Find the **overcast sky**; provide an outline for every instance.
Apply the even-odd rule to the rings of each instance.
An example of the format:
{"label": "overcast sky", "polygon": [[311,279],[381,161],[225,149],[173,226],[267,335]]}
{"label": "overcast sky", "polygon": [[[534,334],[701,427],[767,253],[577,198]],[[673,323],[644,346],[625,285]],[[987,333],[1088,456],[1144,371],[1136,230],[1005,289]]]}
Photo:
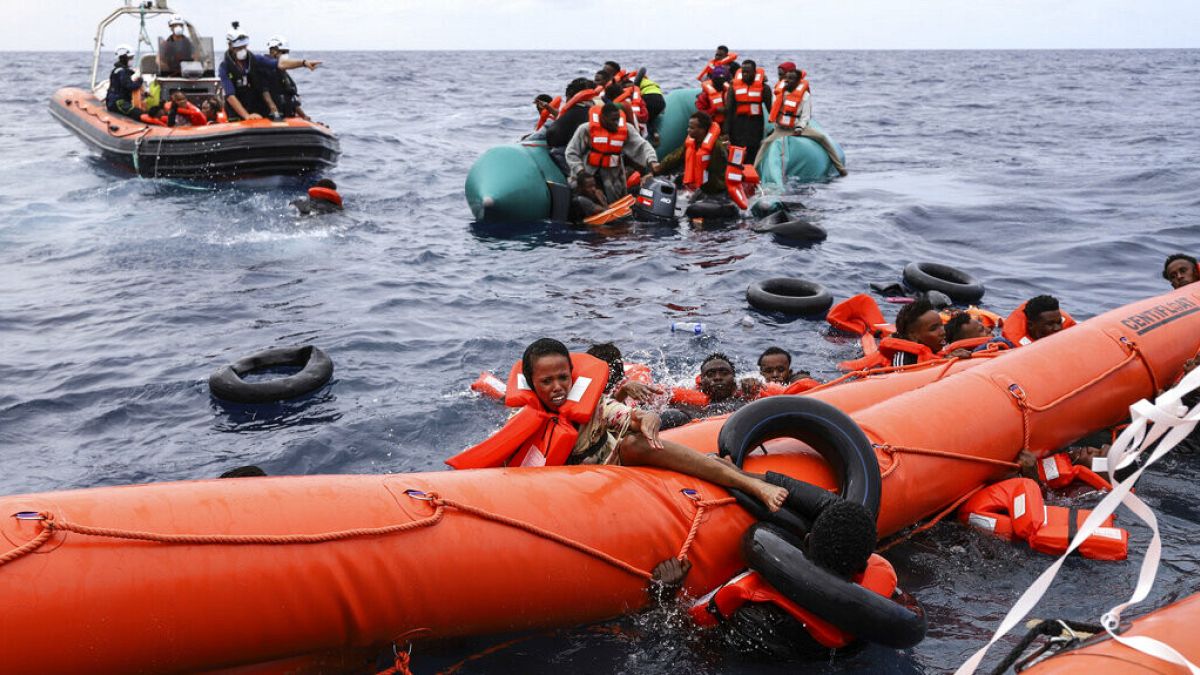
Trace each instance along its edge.
{"label": "overcast sky", "polygon": [[[271,34],[283,34],[298,49],[416,49],[694,49],[707,52],[719,41],[736,49],[900,49],[1157,48],[1200,47],[1200,0],[826,0],[819,2],[788,0],[610,0],[604,3],[585,0],[298,0],[173,0],[172,7],[192,20],[202,33],[221,38],[234,18],[240,20],[258,49]],[[0,0],[6,21],[0,23],[0,50],[89,50],[97,22],[120,2],[116,0],[61,0],[56,3],[31,0]],[[133,32],[105,40],[108,47],[132,39]]]}

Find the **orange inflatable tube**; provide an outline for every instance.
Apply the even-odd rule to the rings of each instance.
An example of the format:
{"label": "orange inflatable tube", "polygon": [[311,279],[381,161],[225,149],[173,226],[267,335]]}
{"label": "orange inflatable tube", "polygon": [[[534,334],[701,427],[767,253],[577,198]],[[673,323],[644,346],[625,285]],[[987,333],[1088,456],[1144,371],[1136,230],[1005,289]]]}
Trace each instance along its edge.
{"label": "orange inflatable tube", "polygon": [[[91,489],[0,498],[0,635],[0,663],[13,672],[187,672],[231,667],[406,641],[580,624],[602,620],[645,606],[648,570],[667,557],[684,555],[693,563],[684,588],[698,598],[743,568],[739,543],[752,518],[715,486],[669,471],[611,466],[563,466],[375,476],[248,478]],[[1200,326],[1200,292],[1181,290],[1121,308],[997,358],[937,362],[808,393],[854,410],[849,414],[875,445],[883,480],[878,530],[886,536],[952,504],[986,481],[1004,474],[1021,448],[1048,451],[1124,418],[1130,404],[1172,381],[1196,350]],[[778,439],[746,462],[750,471],[775,470],[827,487],[836,485],[826,464],[798,440]],[[664,433],[666,437],[714,442],[724,420],[714,418]]]}

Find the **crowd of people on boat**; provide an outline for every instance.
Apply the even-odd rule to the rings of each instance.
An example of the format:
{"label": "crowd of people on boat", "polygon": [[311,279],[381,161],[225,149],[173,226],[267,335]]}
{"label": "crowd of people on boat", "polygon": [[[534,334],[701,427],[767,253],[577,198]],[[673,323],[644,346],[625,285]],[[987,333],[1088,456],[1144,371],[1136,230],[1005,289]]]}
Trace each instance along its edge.
{"label": "crowd of people on boat", "polygon": [[235,22],[226,36],[227,48],[215,70],[218,87],[212,92],[193,85],[204,73],[194,35],[187,35],[190,25],[181,15],[172,15],[168,21],[170,35],[160,40],[154,77],[135,71],[134,50],[126,44],[115,49],[116,60],[110,73],[105,103],[108,110],[150,125],[171,127],[198,126],[243,120],[269,119],[277,121],[293,117],[309,119],[302,106],[298,87],[288,71],[300,68],[315,70],[322,61],[291,58],[287,40],[279,35],[266,41],[266,54],[251,53],[249,35]]}
{"label": "crowd of people on boat", "polygon": [[[645,68],[625,70],[616,61],[607,61],[591,78],[579,77],[568,83],[561,97],[539,94],[533,101],[539,117],[535,128],[542,131],[552,158],[566,176],[573,191],[572,214],[575,221],[623,209],[639,186],[653,176],[674,175],[679,186],[698,193],[696,199],[731,200],[744,208],[744,190],[756,183],[764,147],[793,135],[814,139],[825,151],[841,176],[848,172],[832,142],[812,123],[812,95],[807,73],[790,61],[778,64],[776,84],[770,86],[766,71],[749,58],[738,63],[738,55],[722,44],[698,76],[703,88],[696,98],[696,111],[689,119],[685,144],[665,157],[658,157],[659,123],[668,103],[659,84],[646,76]],[[764,139],[763,133],[767,123],[772,124],[772,132]]]}

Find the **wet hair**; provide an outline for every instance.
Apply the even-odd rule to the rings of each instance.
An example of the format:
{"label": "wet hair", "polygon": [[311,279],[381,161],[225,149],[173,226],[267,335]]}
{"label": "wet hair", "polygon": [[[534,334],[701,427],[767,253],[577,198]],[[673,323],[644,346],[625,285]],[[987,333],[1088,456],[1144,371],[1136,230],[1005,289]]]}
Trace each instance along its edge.
{"label": "wet hair", "polygon": [[965,312],[956,312],[945,324],[946,342],[949,344],[961,339],[960,334],[962,330],[972,319],[971,315]]}
{"label": "wet hair", "polygon": [[612,83],[605,88],[604,93],[607,98],[614,100],[622,95],[623,91],[619,84]]}
{"label": "wet hair", "polygon": [[611,102],[606,102],[602,108],[601,114],[604,115],[610,114],[611,112],[615,112],[620,113],[622,109],[618,104]]}
{"label": "wet hair", "polygon": [[1176,253],[1167,257],[1163,267],[1162,276],[1165,279],[1169,280],[1168,273],[1168,267],[1174,262],[1178,260],[1184,260],[1194,267],[1197,266],[1197,260],[1195,257],[1181,253]]}
{"label": "wet hair", "polygon": [[258,466],[251,465],[234,468],[223,473],[218,477],[222,479],[231,478],[256,477],[262,477],[267,476],[266,472]]}
{"label": "wet hair", "polygon": [[732,359],[723,353],[716,352],[705,357],[700,366],[700,370],[703,371],[706,365],[713,360],[722,360],[729,364],[736,375],[736,368]]}
{"label": "wet hair", "polygon": [[326,188],[332,190],[336,190],[337,188],[335,182],[330,179],[321,179],[316,182],[313,187]]}
{"label": "wet hair", "polygon": [[838,576],[848,579],[863,572],[877,544],[877,533],[876,524],[867,509],[858,503],[842,500],[838,500],[826,507],[814,521],[807,540],[808,556],[812,562]]}
{"label": "wet hair", "polygon": [[565,90],[565,95],[568,100],[580,92],[586,90],[594,88],[594,81],[581,77],[573,80],[568,84]]}
{"label": "wet hair", "polygon": [[569,360],[570,354],[565,345],[556,339],[543,337],[536,340],[526,348],[522,356],[522,371],[529,386],[533,387],[533,365],[538,358],[550,355],[561,355]]}
{"label": "wet hair", "polygon": [[792,360],[790,353],[783,349],[777,346],[768,347],[758,358],[757,363],[761,368],[763,358],[772,355],[780,354],[787,357],[789,368]]}
{"label": "wet hair", "polygon": [[921,297],[913,302],[901,308],[897,315],[895,322],[897,336],[904,339],[908,339],[910,330],[914,327],[917,320],[926,313],[935,310],[927,298]]}
{"label": "wet hair", "polygon": [[614,61],[606,61],[604,64],[605,67],[611,67],[614,74],[620,71],[621,69],[618,63]]}
{"label": "wet hair", "polygon": [[612,342],[594,344],[587,350],[587,354],[594,356],[606,362],[609,367],[609,376],[606,390],[612,390],[624,377],[624,365],[621,352]]}
{"label": "wet hair", "polygon": [[1056,311],[1060,309],[1058,300],[1052,296],[1048,295],[1040,295],[1034,297],[1027,301],[1024,309],[1024,313],[1028,321],[1035,321],[1042,313],[1050,311]]}
{"label": "wet hair", "polygon": [[708,113],[701,111],[697,111],[690,116],[690,119],[695,119],[699,121],[702,128],[707,130],[711,125],[712,121],[711,117]]}
{"label": "wet hair", "polygon": [[546,103],[550,103],[552,101],[552,97],[547,94],[540,94],[535,97],[535,101],[541,101]]}

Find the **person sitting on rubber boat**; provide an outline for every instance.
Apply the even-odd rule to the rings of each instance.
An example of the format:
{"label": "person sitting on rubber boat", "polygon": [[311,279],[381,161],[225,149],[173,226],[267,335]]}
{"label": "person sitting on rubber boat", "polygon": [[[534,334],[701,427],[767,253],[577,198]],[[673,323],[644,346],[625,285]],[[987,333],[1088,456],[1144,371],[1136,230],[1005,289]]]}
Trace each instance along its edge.
{"label": "person sitting on rubber boat", "polygon": [[756,62],[748,59],[743,62],[741,68],[734,73],[726,97],[725,131],[730,145],[746,148],[746,162],[753,164],[758,155],[763,138],[765,112],[772,108],[772,91],[766,84],[765,72],[757,66]]}
{"label": "person sitting on rubber boat", "polygon": [[337,191],[337,185],[331,179],[320,179],[308,191],[307,196],[294,200],[291,204],[297,208],[301,215],[325,214],[337,212],[343,210],[343,202],[341,196]]}
{"label": "person sitting on rubber boat", "polygon": [[1174,290],[1190,284],[1200,281],[1200,265],[1195,257],[1181,253],[1177,253],[1169,256],[1165,261],[1162,273],[1163,278],[1169,282]]}
{"label": "person sitting on rubber boat", "polygon": [[594,84],[586,78],[581,77],[571,81],[565,88],[563,106],[552,125],[550,125],[546,133],[546,141],[550,156],[566,176],[572,176],[565,157],[566,149],[577,130],[588,123],[588,112],[595,103],[595,98],[584,93],[594,91]]}
{"label": "person sitting on rubber boat", "polygon": [[708,114],[713,121],[724,129],[725,115],[725,105],[728,94],[728,86],[729,70],[724,66],[719,66],[713,69],[708,79],[703,82],[701,91],[696,97],[696,110]]}
{"label": "person sitting on rubber boat", "polygon": [[678,181],[685,190],[699,191],[705,199],[725,199],[730,189],[725,175],[728,164],[728,143],[720,134],[720,129],[707,114],[699,111],[690,116],[687,128],[687,136],[683,145],[665,157],[653,171],[654,175],[671,174],[682,168],[683,172]]}
{"label": "person sitting on rubber boat", "polygon": [[227,34],[228,48],[218,69],[218,74],[225,96],[226,112],[229,119],[254,120],[268,115],[279,117],[279,111],[269,93],[274,70],[286,70],[303,67],[314,70],[321,65],[322,61],[299,60],[287,58],[276,60],[264,55],[253,54],[248,50],[249,36],[238,28],[237,23]]}
{"label": "person sitting on rubber boat", "polygon": [[593,106],[588,112],[588,123],[578,127],[566,148],[565,157],[570,170],[568,175],[573,177],[582,172],[595,175],[608,201],[615,202],[628,194],[626,161],[638,167],[648,167],[651,173],[658,168],[657,156],[652,146],[634,129],[623,118],[620,107],[611,103],[606,103],[601,106]]}
{"label": "person sitting on rubber boat", "polygon": [[[297,117],[308,120],[309,118],[301,107],[301,99],[298,93],[298,88],[292,77],[284,69],[276,68],[270,71],[269,87],[271,96],[279,113],[284,117]],[[285,38],[281,36],[274,36],[267,41],[269,56],[277,62],[291,52]]]}
{"label": "person sitting on rubber boat", "polygon": [[532,466],[560,464],[612,464],[660,467],[748,493],[773,512],[782,507],[788,490],[748,475],[734,467],[659,437],[660,420],[656,413],[631,408],[602,395],[608,381],[608,364],[585,354],[571,354],[560,341],[543,337],[530,344],[522,355],[517,383],[525,406],[504,428],[486,440],[447,461],[455,469],[513,465]]}
{"label": "person sitting on rubber boat", "polygon": [[1025,346],[1075,325],[1074,319],[1060,308],[1059,301],[1051,295],[1040,295],[1032,298],[1021,305],[1004,321],[1003,336],[1012,343],[1018,346]]}
{"label": "person sitting on rubber boat", "polygon": [[[831,142],[825,134],[810,125],[812,108],[811,97],[807,80],[802,80],[799,70],[789,62],[789,69],[784,73],[785,84],[770,107],[769,119],[775,126],[771,134],[761,142],[764,149],[777,139],[782,140],[790,136],[800,136],[809,138],[817,142],[822,147],[841,176],[847,175],[847,171]],[[759,154],[754,161],[755,168],[759,167],[764,154]]]}
{"label": "person sitting on rubber boat", "polygon": [[141,76],[135,78],[129,64],[133,51],[128,45],[120,45],[115,49],[116,61],[110,75],[105,104],[108,111],[118,113],[138,121],[146,111],[134,106],[132,99],[134,93],[140,91],[143,83]]}
{"label": "person sitting on rubber boat", "polygon": [[[662,89],[659,84],[643,74],[642,80],[638,81],[629,80],[629,84],[638,87],[641,93],[641,97],[648,113],[648,118],[646,122],[650,144],[657,146],[658,142],[658,132],[661,114],[666,110],[666,100]],[[614,61],[606,61],[603,68],[614,77],[622,71],[618,63]],[[621,83],[624,87],[626,83]]]}
{"label": "person sitting on rubber boat", "polygon": [[228,121],[223,109],[222,103],[215,97],[208,97],[201,102],[200,109],[206,119],[208,124],[213,124],[224,123]]}
{"label": "person sitting on rubber boat", "polygon": [[715,49],[714,58],[708,61],[703,69],[696,79],[702,82],[709,77],[711,73],[715,68],[723,66],[730,67],[735,67],[738,53],[731,53],[726,45],[720,45]]}
{"label": "person sitting on rubber boat", "polygon": [[643,365],[639,366],[643,370],[646,381],[639,381],[631,376],[634,371],[627,371],[621,351],[615,344],[609,342],[593,344],[586,353],[607,362],[609,369],[609,378],[605,393],[615,401],[623,403],[647,403],[666,392],[663,388],[649,381],[649,368]]}
{"label": "person sitting on rubber boat", "polygon": [[170,17],[167,24],[171,34],[160,41],[157,54],[158,72],[159,77],[178,77],[182,75],[181,64],[186,61],[196,61],[194,44],[186,34],[186,22],[181,15],[175,14]]}

